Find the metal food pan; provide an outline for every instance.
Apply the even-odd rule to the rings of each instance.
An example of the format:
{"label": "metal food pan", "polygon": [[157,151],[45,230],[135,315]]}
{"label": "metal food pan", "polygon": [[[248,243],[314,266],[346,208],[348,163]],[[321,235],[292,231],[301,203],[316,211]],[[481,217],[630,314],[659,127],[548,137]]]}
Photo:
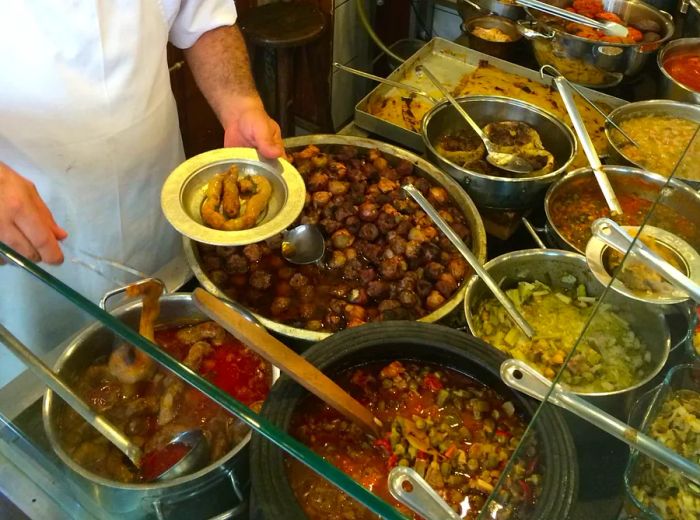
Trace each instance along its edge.
{"label": "metal food pan", "polygon": [[[476,70],[480,62],[484,61],[501,70],[527,78],[541,84],[549,84],[551,77],[541,78],[539,72],[471,49],[442,38],[433,38],[389,75],[389,79],[417,86],[437,99],[442,97],[438,90],[424,78],[418,78],[415,72],[416,67],[420,65],[427,66],[443,83],[450,91],[454,90],[463,76]],[[387,96],[399,90],[394,87],[380,84],[355,105],[354,123],[363,129],[420,152],[424,152],[424,145],[420,133],[411,131],[369,113],[367,107],[370,99],[374,96]],[[586,88],[578,87],[591,100],[614,108],[624,105],[627,101]]]}

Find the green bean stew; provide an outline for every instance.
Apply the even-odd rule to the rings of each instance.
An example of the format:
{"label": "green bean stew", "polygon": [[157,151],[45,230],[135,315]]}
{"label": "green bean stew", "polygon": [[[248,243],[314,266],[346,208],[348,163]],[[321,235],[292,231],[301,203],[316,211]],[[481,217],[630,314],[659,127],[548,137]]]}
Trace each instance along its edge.
{"label": "green bean stew", "polygon": [[[396,465],[413,467],[463,518],[476,519],[523,435],[526,425],[511,402],[505,400],[493,390],[458,372],[431,365],[395,361],[387,365],[372,364],[344,372],[336,379],[341,386],[370,410],[384,425],[383,437],[372,441],[354,424],[316,398],[308,398],[294,413],[290,430],[294,436],[377,495],[393,504],[410,517],[412,513],[392,499],[387,488],[388,473]],[[312,519],[376,519],[372,513],[296,460],[288,457],[286,464],[288,479],[305,514]],[[525,454],[510,473],[505,489],[505,505],[494,518],[513,518],[530,508],[540,493],[541,479],[535,444],[531,442],[525,450]]]}

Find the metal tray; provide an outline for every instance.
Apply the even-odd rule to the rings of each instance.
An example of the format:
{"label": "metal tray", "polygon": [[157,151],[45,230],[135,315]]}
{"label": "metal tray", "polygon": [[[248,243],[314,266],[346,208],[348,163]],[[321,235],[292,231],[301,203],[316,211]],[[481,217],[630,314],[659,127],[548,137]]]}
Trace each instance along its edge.
{"label": "metal tray", "polygon": [[[416,65],[425,65],[438,77],[449,90],[454,90],[463,76],[476,70],[480,62],[484,61],[501,70],[527,78],[541,84],[549,84],[550,79],[542,79],[537,71],[502,60],[441,38],[433,38],[387,77],[390,79],[416,86],[438,99],[442,97],[439,91],[425,78],[418,78],[415,72]],[[369,101],[373,96],[387,96],[399,91],[399,89],[381,83],[356,104],[354,119],[356,125],[368,131],[420,152],[424,152],[424,145],[420,134],[409,130],[371,114],[367,109]],[[626,104],[626,101],[589,89],[580,87],[581,91],[592,101],[603,103],[613,108]]]}

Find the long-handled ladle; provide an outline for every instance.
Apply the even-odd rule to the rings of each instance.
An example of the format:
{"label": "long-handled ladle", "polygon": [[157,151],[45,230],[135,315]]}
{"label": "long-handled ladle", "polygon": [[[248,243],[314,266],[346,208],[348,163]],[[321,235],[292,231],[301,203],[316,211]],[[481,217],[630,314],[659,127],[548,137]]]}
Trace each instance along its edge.
{"label": "long-handled ladle", "polygon": [[369,79],[401,89],[409,91],[426,98],[435,103],[439,102],[439,100],[417,87],[395,81],[385,78],[343,65],[334,61],[333,66],[338,69],[355,75]]}
{"label": "long-handled ladle", "polygon": [[[42,382],[59,396],[88,423],[103,435],[122,452],[126,455],[137,468],[141,467],[144,460],[144,452],[136,445],[113,424],[105,417],[94,410],[42,362],[40,358],[15,337],[10,331],[0,324],[0,341],[34,373]],[[154,476],[153,480],[167,480],[191,473],[205,466],[209,460],[209,448],[208,444],[200,429],[182,432],[169,441],[168,445],[183,444],[191,449],[177,462],[158,475]]]}
{"label": "long-handled ladle", "polygon": [[197,307],[251,349],[297,382],[313,394],[353,421],[374,437],[378,437],[380,423],[371,412],[348,394],[344,390],[305,359],[272,336],[261,327],[248,321],[245,317],[216,297],[201,288],[197,288],[193,293],[193,300]]}
{"label": "long-handled ladle", "polygon": [[526,174],[532,172],[534,168],[531,163],[516,154],[502,152],[498,151],[498,146],[493,143],[486,134],[435,76],[424,66],[417,66],[416,71],[425,75],[440,91],[483,142],[487,152],[486,160],[495,167],[518,174]]}
{"label": "long-handled ladle", "polygon": [[[624,213],[623,212],[615,193],[605,172],[597,152],[584,124],[575,102],[573,95],[568,82],[560,73],[552,78],[561,96],[582,147],[612,215]],[[551,67],[545,66],[540,69],[540,74],[544,77],[545,70],[556,70]]]}
{"label": "long-handled ladle", "polygon": [[536,0],[517,0],[517,4],[525,7],[529,7],[560,18],[603,31],[606,35],[624,38],[628,36],[629,31],[628,28],[618,23],[610,21],[597,21],[580,14],[574,13],[547,3]]}
{"label": "long-handled ladle", "polygon": [[509,386],[541,401],[546,400],[569,411],[657,461],[680,473],[700,486],[700,465],[691,462],[682,457],[672,450],[632,427],[594,406],[582,398],[564,390],[559,384],[553,384],[538,372],[521,360],[509,359],[501,364],[500,372],[502,380]]}
{"label": "long-handled ladle", "polygon": [[444,220],[430,203],[417,188],[410,184],[403,186],[403,190],[413,198],[446,236],[463,256],[505,309],[510,317],[529,339],[534,336],[534,331],[510,299],[502,290],[491,276],[481,265],[478,260],[461,239],[448,224]]}

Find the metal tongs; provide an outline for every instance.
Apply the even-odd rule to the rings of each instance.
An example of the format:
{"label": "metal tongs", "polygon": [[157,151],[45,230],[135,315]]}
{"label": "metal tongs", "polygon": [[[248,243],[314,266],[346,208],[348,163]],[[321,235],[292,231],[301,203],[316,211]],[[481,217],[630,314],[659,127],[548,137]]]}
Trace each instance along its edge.
{"label": "metal tongs", "polygon": [[502,380],[509,386],[532,397],[541,401],[547,401],[567,410],[629,445],[651,458],[681,474],[696,484],[700,485],[700,465],[687,460],[666,446],[591,404],[584,399],[566,390],[558,384],[553,384],[546,378],[523,361],[512,359],[508,359],[501,364],[500,372]]}
{"label": "metal tongs", "polygon": [[439,102],[439,100],[417,87],[392,80],[378,76],[356,69],[343,65],[334,61],[333,66],[338,69],[354,74],[358,76],[373,80],[382,83],[401,89],[409,91],[426,98],[435,103]]}
{"label": "metal tongs", "polygon": [[544,79],[545,71],[551,71],[554,75],[553,80],[561,96],[580,142],[609,208],[612,214],[622,214],[623,212],[615,193],[605,172],[597,152],[592,142],[584,124],[575,102],[569,82],[561,75],[557,69],[549,65],[546,65],[540,68],[540,76]]}
{"label": "metal tongs", "polygon": [[610,21],[606,21],[600,22],[587,17],[538,0],[517,0],[516,3],[521,6],[528,7],[535,9],[550,15],[583,25],[594,28],[603,32],[608,36],[623,37],[627,37],[629,32],[628,28],[618,23]]}
{"label": "metal tongs", "polygon": [[700,285],[667,262],[638,239],[636,241],[626,230],[610,219],[603,218],[595,220],[591,226],[593,235],[620,253],[624,254],[631,248],[635,259],[661,275],[675,287],[686,293],[695,301],[700,303]]}

